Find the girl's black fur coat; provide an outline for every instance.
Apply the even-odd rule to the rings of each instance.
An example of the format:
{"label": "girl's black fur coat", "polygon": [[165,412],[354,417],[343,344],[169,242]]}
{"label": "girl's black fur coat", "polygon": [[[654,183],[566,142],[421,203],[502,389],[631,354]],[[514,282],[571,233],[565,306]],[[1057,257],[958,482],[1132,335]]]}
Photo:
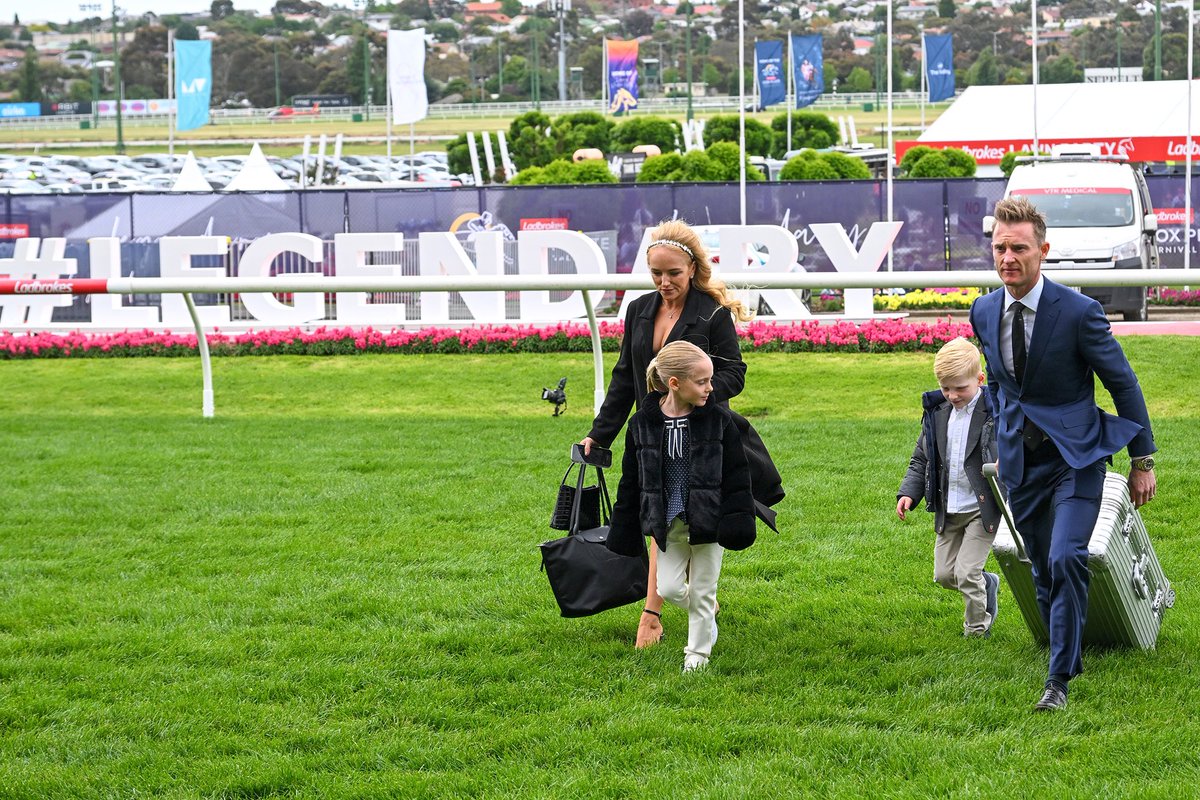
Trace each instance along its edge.
{"label": "girl's black fur coat", "polygon": [[[739,550],[749,547],[756,539],[755,508],[747,459],[735,422],[727,409],[711,402],[693,409],[689,417],[688,433],[691,458],[687,505],[689,539],[692,544],[717,543],[728,549]],[[611,550],[626,555],[640,555],[645,552],[642,536],[653,536],[660,549],[665,552],[667,527],[662,478],[664,417],[659,404],[664,394],[655,392],[648,394],[628,424],[619,486],[607,543]]]}

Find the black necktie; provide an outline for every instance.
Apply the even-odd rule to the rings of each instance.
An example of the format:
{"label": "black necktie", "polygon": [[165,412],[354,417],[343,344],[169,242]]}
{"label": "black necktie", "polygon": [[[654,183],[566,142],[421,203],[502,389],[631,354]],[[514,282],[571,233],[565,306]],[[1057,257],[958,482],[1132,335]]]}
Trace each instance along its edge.
{"label": "black necktie", "polygon": [[1013,304],[1014,311],[1012,323],[1012,358],[1015,377],[1019,385],[1023,383],[1027,356],[1025,332],[1024,317],[1023,313],[1025,308],[1022,303],[1017,302]]}

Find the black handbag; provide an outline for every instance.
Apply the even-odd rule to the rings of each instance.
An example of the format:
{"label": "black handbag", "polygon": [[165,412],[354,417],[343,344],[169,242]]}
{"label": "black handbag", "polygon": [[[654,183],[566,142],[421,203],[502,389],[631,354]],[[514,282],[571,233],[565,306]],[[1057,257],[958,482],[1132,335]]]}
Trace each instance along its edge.
{"label": "black handbag", "polygon": [[[580,488],[567,482],[571,471],[576,466],[573,462],[568,468],[559,486],[554,509],[552,513],[550,524],[551,529],[565,531],[571,530],[571,516],[575,498],[580,496],[580,528],[585,530],[601,526],[600,503],[600,489],[598,484]],[[579,466],[582,474],[583,465]]]}
{"label": "black handbag", "polygon": [[643,600],[647,594],[648,557],[646,553],[632,557],[613,553],[606,547],[612,508],[602,468],[595,467],[601,524],[586,529],[580,525],[585,475],[588,465],[580,463],[568,525],[569,535],[541,543],[542,568],[546,573],[562,616],[570,618],[587,616]]}

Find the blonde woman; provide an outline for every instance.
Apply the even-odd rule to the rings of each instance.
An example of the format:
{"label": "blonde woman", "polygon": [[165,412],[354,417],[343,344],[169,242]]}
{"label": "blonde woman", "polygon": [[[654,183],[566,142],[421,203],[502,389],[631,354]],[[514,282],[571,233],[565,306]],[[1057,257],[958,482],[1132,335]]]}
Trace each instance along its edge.
{"label": "blonde woman", "polygon": [[[698,234],[683,220],[662,221],[652,232],[646,257],[657,291],[632,301],[627,312],[620,354],[613,369],[606,397],[590,431],[581,443],[588,452],[593,444],[610,447],[643,394],[646,371],[653,357],[670,341],[688,341],[709,355],[713,365],[711,401],[727,407],[730,399],[738,395],[744,387],[746,366],[740,354],[735,321],[748,321],[753,313],[731,294],[723,282],[713,276],[710,259]],[[743,417],[733,414],[748,458],[758,514],[773,527],[774,515],[769,508],[784,497],[781,480],[760,437]],[[655,550],[651,548],[647,599],[638,626],[636,645],[639,649],[657,643],[662,637],[661,612],[663,601],[657,591]]]}

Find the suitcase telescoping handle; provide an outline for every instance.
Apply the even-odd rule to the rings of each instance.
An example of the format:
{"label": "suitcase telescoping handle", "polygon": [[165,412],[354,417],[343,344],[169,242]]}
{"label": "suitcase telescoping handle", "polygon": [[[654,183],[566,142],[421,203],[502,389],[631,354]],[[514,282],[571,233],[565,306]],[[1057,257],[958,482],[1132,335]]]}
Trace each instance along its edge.
{"label": "suitcase telescoping handle", "polygon": [[984,463],[983,468],[983,473],[989,484],[997,504],[1001,510],[1012,536],[1017,552],[1018,558],[1022,561],[1028,561],[1023,539],[1019,533],[1013,519],[1011,511],[999,484],[998,468],[996,463]]}

